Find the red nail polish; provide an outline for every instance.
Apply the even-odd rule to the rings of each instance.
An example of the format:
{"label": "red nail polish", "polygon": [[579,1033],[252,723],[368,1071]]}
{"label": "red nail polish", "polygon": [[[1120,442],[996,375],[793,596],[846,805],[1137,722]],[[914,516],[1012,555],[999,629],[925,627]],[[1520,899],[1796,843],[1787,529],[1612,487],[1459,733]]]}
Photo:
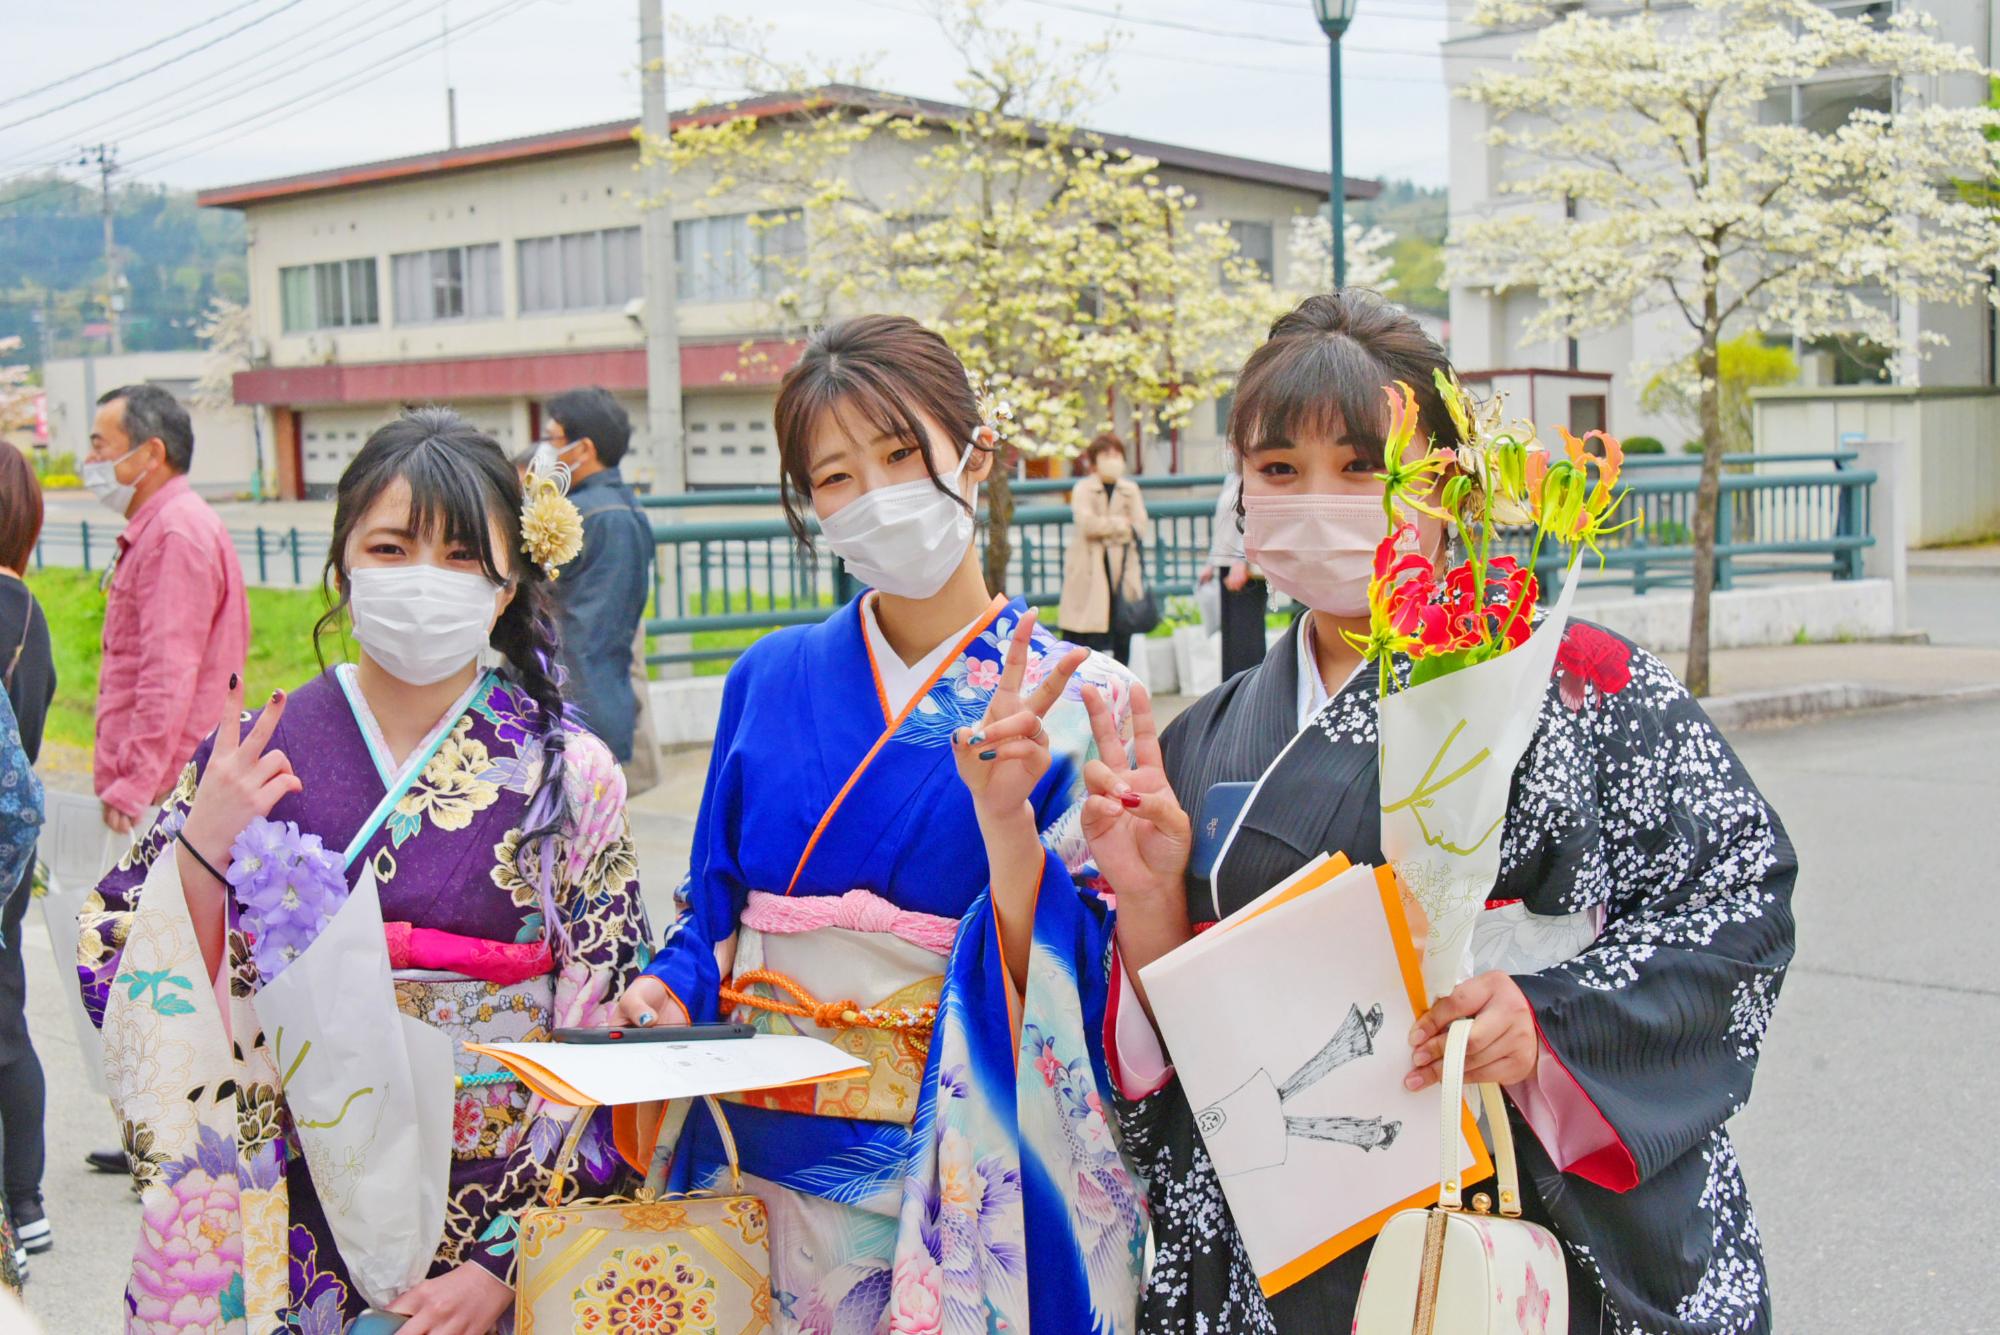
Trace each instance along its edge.
{"label": "red nail polish", "polygon": [[1142,804],[1139,794],[1128,792],[1119,796],[1120,804],[1127,809],[1136,809]]}

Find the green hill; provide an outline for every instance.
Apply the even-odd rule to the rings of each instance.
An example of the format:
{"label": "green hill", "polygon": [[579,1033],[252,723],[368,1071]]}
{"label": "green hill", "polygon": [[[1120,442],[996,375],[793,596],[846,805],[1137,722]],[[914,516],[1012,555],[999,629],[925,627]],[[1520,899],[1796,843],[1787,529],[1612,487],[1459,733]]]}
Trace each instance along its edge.
{"label": "green hill", "polygon": [[[48,311],[48,356],[65,356],[104,349],[102,336],[85,336],[85,326],[104,321],[102,224],[99,192],[77,181],[46,175],[0,182],[0,336],[19,335],[26,359],[38,365],[44,353],[33,311]],[[192,192],[142,184],[113,185],[115,232],[126,283],[124,346],[131,351],[194,348],[201,315],[215,295],[241,301],[247,296],[243,217],[234,211],[197,208]]]}

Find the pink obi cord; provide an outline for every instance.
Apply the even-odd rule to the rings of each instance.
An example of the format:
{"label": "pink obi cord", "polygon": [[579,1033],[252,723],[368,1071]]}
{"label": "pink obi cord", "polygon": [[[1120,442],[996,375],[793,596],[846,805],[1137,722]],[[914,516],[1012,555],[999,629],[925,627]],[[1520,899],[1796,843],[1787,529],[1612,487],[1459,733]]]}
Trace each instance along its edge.
{"label": "pink obi cord", "polygon": [[765,933],[795,934],[830,928],[888,934],[942,957],[948,957],[959,928],[958,920],[901,909],[867,890],[855,889],[838,896],[790,896],[752,891],[741,917],[742,925]]}
{"label": "pink obi cord", "polygon": [[505,943],[419,927],[405,922],[384,922],[384,933],[393,969],[447,971],[505,987],[554,972],[553,956],[545,940],[523,943]]}

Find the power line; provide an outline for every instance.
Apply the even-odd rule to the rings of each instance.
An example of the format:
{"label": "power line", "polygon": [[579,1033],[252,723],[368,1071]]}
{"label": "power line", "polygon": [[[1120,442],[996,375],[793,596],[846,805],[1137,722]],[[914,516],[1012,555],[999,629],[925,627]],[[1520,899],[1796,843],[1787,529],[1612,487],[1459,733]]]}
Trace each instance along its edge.
{"label": "power line", "polygon": [[[269,70],[251,83],[229,83],[218,94],[197,98],[191,103],[174,106],[171,99],[214,85],[213,75],[205,74],[156,96],[144,107],[120,112],[19,154],[6,163],[4,170],[17,170],[23,166],[42,165],[46,154],[78,136],[94,134],[115,125],[110,136],[125,139],[140,137],[176,122],[224,104],[312,66],[320,64],[392,32],[404,18],[419,18],[442,7],[446,0],[439,0],[412,15],[399,14],[409,0],[390,0],[386,7],[359,19],[339,11],[289,34],[278,42],[239,58],[242,64],[251,65],[272,52],[292,44],[329,23],[346,20],[350,28],[365,27],[393,14],[396,19],[389,26],[367,33],[329,49],[313,47]],[[138,126],[119,124],[132,116],[159,112],[165,113]]]}
{"label": "power line", "polygon": [[[417,61],[437,47],[447,34],[436,34],[381,58],[387,62],[363,73],[345,75],[253,113],[237,121],[160,148],[127,163],[126,170],[134,170],[144,165],[154,172],[203,153],[218,136],[241,137],[240,133],[292,118]],[[539,0],[506,0],[446,30],[449,35],[468,35],[499,22]],[[162,162],[157,159],[197,144],[205,145]]]}
{"label": "power line", "polygon": [[[1323,50],[1326,44],[1323,38],[1302,37],[1296,38],[1210,26],[1169,19],[1133,15],[1067,0],[1024,0],[1025,3],[1122,22],[1139,24],[1201,35],[1259,42],[1301,49]],[[1395,55],[1450,59],[1491,58],[1474,55],[1423,49],[1367,46],[1343,41],[1343,50],[1366,54]]]}
{"label": "power line", "polygon": [[0,107],[33,98],[81,78],[111,67],[196,31],[242,10],[264,1],[262,0],[242,0],[242,2],[178,31],[41,86],[0,99]]}
{"label": "power line", "polygon": [[209,40],[147,68],[122,77],[119,81],[77,96],[67,101],[13,121],[0,125],[1,132],[42,118],[123,87],[132,80],[154,73],[190,56],[211,48],[300,4],[306,0],[284,0],[278,7],[253,18]]}

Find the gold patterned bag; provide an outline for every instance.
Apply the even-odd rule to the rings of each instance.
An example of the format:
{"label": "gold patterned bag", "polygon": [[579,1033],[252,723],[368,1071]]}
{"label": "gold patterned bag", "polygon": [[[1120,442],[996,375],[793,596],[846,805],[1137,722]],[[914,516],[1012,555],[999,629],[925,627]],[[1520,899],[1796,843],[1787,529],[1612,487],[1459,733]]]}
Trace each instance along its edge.
{"label": "gold patterned bag", "polygon": [[561,1201],[564,1184],[592,1110],[582,1110],[557,1159],[547,1205],[525,1210],[519,1222],[515,1320],[518,1335],[598,1332],[655,1331],[694,1335],[754,1335],[772,1329],[767,1213],[761,1199],[743,1193],[735,1143],[717,1102],[706,1101],[720,1131],[731,1173],[731,1192],[657,1195],[648,1187],[633,1197]]}

